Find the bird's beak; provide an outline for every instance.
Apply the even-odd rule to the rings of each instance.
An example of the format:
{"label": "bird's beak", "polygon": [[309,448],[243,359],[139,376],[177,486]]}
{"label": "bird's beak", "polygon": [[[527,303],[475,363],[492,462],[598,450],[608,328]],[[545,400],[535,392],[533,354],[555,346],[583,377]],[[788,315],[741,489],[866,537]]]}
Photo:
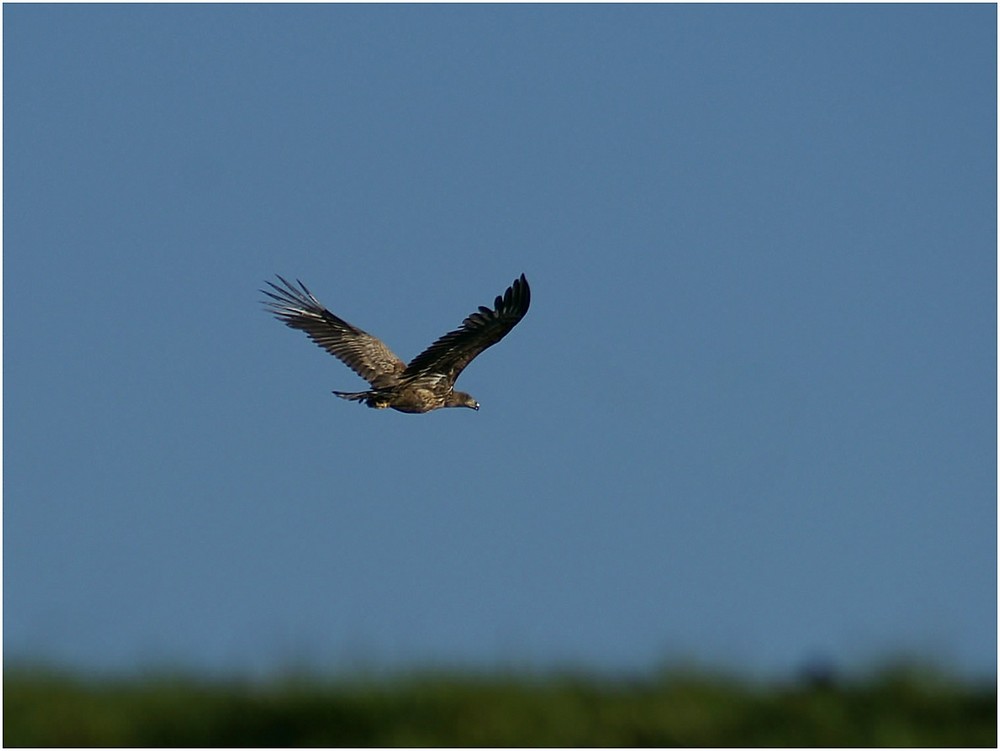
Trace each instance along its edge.
{"label": "bird's beak", "polygon": [[479,403],[477,401],[474,405],[474,410],[478,411],[480,407]]}

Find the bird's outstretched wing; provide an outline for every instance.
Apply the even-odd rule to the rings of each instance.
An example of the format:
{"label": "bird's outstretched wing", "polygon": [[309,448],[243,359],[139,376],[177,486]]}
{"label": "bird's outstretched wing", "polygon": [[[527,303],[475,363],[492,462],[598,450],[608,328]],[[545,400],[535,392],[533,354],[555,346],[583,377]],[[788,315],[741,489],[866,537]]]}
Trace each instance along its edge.
{"label": "bird's outstretched wing", "polygon": [[444,375],[452,384],[469,363],[484,350],[502,339],[526,315],[530,302],[530,288],[523,273],[502,295],[496,297],[493,310],[483,306],[467,317],[459,328],[442,336],[409,363],[402,375],[402,380],[431,373]]}
{"label": "bird's outstretched wing", "polygon": [[273,292],[260,290],[272,300],[263,302],[276,317],[290,327],[304,331],[315,343],[339,359],[373,386],[380,387],[394,384],[406,366],[381,340],[339,318],[324,307],[299,280],[297,288],[278,275],[283,287],[267,281]]}

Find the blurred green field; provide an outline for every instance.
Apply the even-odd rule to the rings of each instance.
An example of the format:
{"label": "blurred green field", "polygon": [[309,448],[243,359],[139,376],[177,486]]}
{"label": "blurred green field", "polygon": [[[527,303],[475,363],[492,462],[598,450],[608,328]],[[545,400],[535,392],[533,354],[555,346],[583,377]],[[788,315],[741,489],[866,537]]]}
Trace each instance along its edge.
{"label": "blurred green field", "polygon": [[394,677],[329,679],[291,676],[266,681],[212,680],[165,674],[129,678],[85,677],[24,666],[4,669],[4,746],[293,746],[934,746],[995,747],[997,743],[996,683],[979,686],[960,683],[934,672],[903,668],[887,669],[863,679],[839,680],[820,675],[798,681],[758,683],[694,671],[668,671],[641,679],[613,679],[582,675],[521,676],[502,674],[428,672]]}

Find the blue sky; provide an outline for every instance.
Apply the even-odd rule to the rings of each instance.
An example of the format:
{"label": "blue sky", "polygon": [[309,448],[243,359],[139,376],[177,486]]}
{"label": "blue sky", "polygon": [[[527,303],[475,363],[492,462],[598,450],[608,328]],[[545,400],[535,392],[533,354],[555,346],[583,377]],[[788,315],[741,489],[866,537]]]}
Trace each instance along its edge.
{"label": "blue sky", "polygon": [[[817,658],[847,667],[906,653],[977,675],[996,671],[996,6],[988,5],[715,6],[119,6],[11,5],[4,6],[4,655],[121,671],[166,663],[213,671],[271,671],[294,665],[325,669],[433,664],[645,670],[675,658],[779,675]],[[276,273],[303,280],[333,312],[381,337],[406,360],[525,272],[533,288],[532,308],[521,325],[467,369],[459,382],[483,407],[417,416],[365,409],[330,395],[364,385],[344,366],[263,312],[258,289]]]}

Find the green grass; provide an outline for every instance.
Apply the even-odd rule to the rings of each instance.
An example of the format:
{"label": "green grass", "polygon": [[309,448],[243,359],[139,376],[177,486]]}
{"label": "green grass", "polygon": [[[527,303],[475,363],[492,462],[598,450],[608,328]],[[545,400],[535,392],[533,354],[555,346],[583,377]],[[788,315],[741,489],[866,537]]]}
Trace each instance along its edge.
{"label": "green grass", "polygon": [[896,668],[857,681],[759,684],[695,672],[669,672],[640,680],[606,679],[576,675],[534,676],[429,673],[376,679],[281,678],[265,683],[165,675],[127,678],[87,678],[48,670],[17,667],[4,670],[4,746],[715,746],[997,746],[996,686],[965,685],[930,672]]}

